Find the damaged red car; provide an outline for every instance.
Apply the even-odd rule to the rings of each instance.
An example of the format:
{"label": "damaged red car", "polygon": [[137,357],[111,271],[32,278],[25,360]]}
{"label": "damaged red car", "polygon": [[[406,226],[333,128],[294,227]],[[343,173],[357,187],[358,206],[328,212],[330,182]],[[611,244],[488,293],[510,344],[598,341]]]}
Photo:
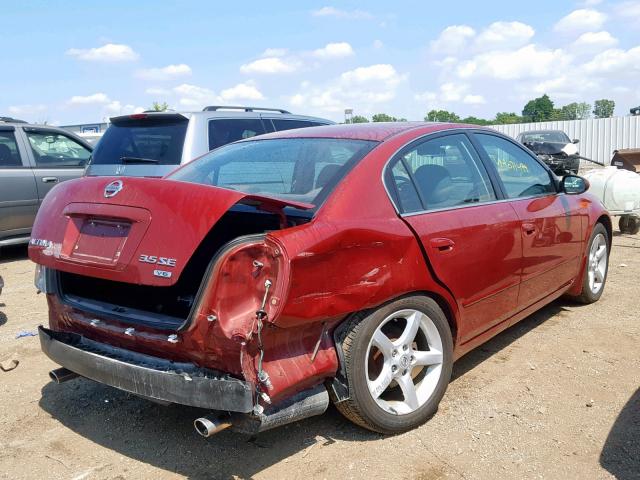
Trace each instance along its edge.
{"label": "damaged red car", "polygon": [[331,400],[352,422],[380,433],[396,433],[416,427],[432,416],[445,393],[454,360],[563,294],[587,303],[599,300],[605,285],[611,239],[611,220],[601,203],[587,193],[588,181],[572,174],[560,179],[516,141],[491,130],[466,125],[412,123],[339,125],[275,133],[220,147],[162,179],[88,177],[59,184],[44,200],[34,227],[28,255],[37,263],[36,287],[48,296],[49,325],[38,330],[43,351],[62,368],[50,372],[57,383],[81,376],[152,400],[208,409],[194,425],[206,437],[226,427],[251,434],[324,412]]}

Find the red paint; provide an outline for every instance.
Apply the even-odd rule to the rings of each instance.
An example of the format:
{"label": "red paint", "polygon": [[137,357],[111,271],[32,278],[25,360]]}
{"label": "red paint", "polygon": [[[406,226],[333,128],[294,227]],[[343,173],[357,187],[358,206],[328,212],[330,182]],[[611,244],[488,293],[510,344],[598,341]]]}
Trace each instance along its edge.
{"label": "red paint", "polygon": [[[123,333],[130,324],[76,310],[49,294],[51,329],[79,332],[87,337],[133,350],[222,370],[255,382],[257,363],[256,315],[265,291],[265,279],[274,279],[265,309],[268,315],[263,332],[265,351],[264,366],[273,384],[269,394],[275,401],[333,376],[339,365],[331,331],[351,313],[376,306],[410,292],[423,292],[436,298],[447,312],[455,333],[456,358],[568,290],[576,294],[583,273],[587,242],[595,221],[608,214],[589,194],[572,196],[561,194],[535,199],[506,201],[399,218],[382,183],[382,171],[390,157],[404,145],[425,134],[463,126],[401,123],[397,124],[335,126],[270,134],[263,138],[314,137],[373,139],[381,142],[340,182],[309,223],[268,233],[265,238],[231,248],[215,263],[192,322],[178,332],[179,343],[167,343],[167,333],[140,326],[133,337]],[[89,177],[59,185],[45,198],[33,230],[33,237],[54,242],[47,253],[40,247],[30,245],[30,257],[36,262],[59,270],[117,281],[150,285],[175,284],[192,252],[223,214],[237,202],[256,203],[264,210],[278,213],[289,203],[228,190],[167,180],[126,178],[123,191],[113,198],[104,198],[103,189],[113,178]],[[136,261],[140,255],[168,255],[177,260],[171,278],[153,277],[152,272],[157,266]],[[265,265],[257,272],[252,265],[254,259]],[[98,327],[89,324],[94,317],[102,320]],[[92,237],[100,240],[96,245],[86,241]]]}

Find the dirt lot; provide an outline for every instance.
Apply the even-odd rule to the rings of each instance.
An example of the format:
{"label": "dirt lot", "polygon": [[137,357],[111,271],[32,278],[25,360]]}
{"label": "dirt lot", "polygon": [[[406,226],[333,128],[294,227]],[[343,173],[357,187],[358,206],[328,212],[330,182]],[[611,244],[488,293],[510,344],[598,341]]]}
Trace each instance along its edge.
{"label": "dirt lot", "polygon": [[599,303],[584,307],[567,302],[556,302],[461,359],[454,368],[454,378],[436,416],[420,429],[394,437],[385,437],[355,428],[331,408],[327,414],[260,435],[255,441],[227,431],[205,441],[192,429],[192,420],[202,412],[195,409],[160,406],[81,378],[59,386],[49,383],[47,372],[56,366],[40,353],[37,337],[15,338],[20,330],[34,331],[38,324],[47,323],[44,296],[36,296],[32,283],[33,267],[22,248],[1,251],[0,272],[7,283],[0,299],[0,361],[15,356],[20,362],[15,370],[0,373],[0,478],[20,479],[45,478],[91,479],[149,478],[158,479],[193,478],[477,478],[640,478],[640,324],[637,319],[640,296],[640,236],[615,236],[607,289]]}

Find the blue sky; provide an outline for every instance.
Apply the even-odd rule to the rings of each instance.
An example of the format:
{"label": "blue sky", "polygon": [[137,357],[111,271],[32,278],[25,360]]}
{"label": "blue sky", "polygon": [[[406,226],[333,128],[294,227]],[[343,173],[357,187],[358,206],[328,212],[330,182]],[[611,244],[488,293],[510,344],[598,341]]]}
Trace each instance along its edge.
{"label": "blue sky", "polygon": [[0,115],[59,124],[91,122],[149,107],[153,101],[167,101],[175,110],[197,110],[208,104],[237,104],[282,107],[295,112],[340,120],[346,107],[366,116],[380,112],[420,120],[431,108],[444,108],[465,116],[492,117],[498,111],[521,111],[525,101],[547,92],[557,105],[613,97],[619,116],[640,104],[640,0],[431,2],[409,1],[328,2],[324,1],[230,2],[206,1],[23,1],[3,2],[0,65]]}

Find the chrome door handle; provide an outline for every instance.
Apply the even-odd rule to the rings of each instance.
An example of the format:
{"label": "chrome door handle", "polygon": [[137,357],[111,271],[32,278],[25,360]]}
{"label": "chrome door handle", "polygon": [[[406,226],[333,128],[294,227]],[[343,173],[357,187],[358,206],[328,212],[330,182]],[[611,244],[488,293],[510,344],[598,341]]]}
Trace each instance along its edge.
{"label": "chrome door handle", "polygon": [[55,183],[59,181],[58,177],[43,177],[42,180],[43,183]]}

